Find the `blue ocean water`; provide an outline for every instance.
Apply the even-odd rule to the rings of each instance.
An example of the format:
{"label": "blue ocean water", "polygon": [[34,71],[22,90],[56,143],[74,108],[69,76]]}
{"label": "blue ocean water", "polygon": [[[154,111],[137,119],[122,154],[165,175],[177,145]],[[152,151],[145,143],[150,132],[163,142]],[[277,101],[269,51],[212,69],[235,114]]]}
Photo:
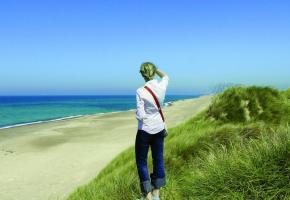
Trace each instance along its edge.
{"label": "blue ocean water", "polygon": [[[104,113],[116,111],[123,111],[137,108],[136,107],[136,100],[134,95],[109,95],[104,96],[0,96],[0,128],[30,123],[46,121],[57,119],[91,114]],[[164,102],[170,102],[178,100],[198,97],[199,95],[192,96],[182,95],[167,95]]]}

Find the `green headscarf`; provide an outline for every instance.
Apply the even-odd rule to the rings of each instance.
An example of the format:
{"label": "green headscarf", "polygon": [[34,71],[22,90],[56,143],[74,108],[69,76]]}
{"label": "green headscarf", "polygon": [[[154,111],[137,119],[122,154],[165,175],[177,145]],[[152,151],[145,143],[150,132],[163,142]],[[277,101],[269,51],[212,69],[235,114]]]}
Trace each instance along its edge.
{"label": "green headscarf", "polygon": [[153,63],[149,62],[145,62],[143,63],[142,63],[140,68],[140,72],[144,78],[148,80],[152,80],[154,78],[156,71],[157,68],[156,67]]}

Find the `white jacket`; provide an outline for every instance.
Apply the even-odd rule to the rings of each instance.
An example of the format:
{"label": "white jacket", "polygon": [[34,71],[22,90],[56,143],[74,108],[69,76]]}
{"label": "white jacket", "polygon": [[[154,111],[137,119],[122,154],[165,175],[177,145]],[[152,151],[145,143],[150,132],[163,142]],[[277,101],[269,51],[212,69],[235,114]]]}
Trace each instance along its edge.
{"label": "white jacket", "polygon": [[[159,132],[165,128],[165,125],[158,110],[158,108],[151,94],[143,87],[138,88],[136,92],[136,103],[137,107],[136,114],[136,118],[138,121],[138,128],[139,130],[143,130],[151,134],[155,134]],[[145,83],[145,86],[149,87],[154,93],[158,99],[161,106],[162,106],[164,101],[166,91],[168,84],[169,78],[167,75],[162,78],[160,82],[159,82],[155,79],[149,81]]]}

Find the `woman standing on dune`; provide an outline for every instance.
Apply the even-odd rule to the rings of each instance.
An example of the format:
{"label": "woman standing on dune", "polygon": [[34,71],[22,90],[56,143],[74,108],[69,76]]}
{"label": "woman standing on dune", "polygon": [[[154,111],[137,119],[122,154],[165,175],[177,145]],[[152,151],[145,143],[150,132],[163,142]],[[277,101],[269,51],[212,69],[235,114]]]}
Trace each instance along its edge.
{"label": "woman standing on dune", "polygon": [[[160,200],[159,196],[160,188],[165,186],[165,177],[163,153],[164,145],[164,138],[167,134],[166,132],[163,114],[160,105],[163,104],[169,79],[167,75],[155,67],[154,63],[146,62],[141,65],[140,72],[145,81],[145,86],[138,88],[136,92],[136,100],[137,106],[136,117],[138,121],[138,129],[135,142],[135,152],[136,162],[140,183],[142,193],[147,200]],[[153,163],[153,173],[149,174],[147,163],[147,159],[149,147],[151,148]],[[161,78],[160,82],[153,78],[156,74]]]}

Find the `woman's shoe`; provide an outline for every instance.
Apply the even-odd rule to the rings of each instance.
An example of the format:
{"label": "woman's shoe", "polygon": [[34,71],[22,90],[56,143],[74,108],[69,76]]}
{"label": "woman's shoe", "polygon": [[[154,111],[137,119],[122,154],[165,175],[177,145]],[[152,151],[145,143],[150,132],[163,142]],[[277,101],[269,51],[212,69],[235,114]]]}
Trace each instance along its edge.
{"label": "woman's shoe", "polygon": [[[160,198],[159,197],[155,198],[153,196],[152,200],[160,200]],[[138,200],[145,200],[147,199],[143,197],[141,198],[135,199]]]}

